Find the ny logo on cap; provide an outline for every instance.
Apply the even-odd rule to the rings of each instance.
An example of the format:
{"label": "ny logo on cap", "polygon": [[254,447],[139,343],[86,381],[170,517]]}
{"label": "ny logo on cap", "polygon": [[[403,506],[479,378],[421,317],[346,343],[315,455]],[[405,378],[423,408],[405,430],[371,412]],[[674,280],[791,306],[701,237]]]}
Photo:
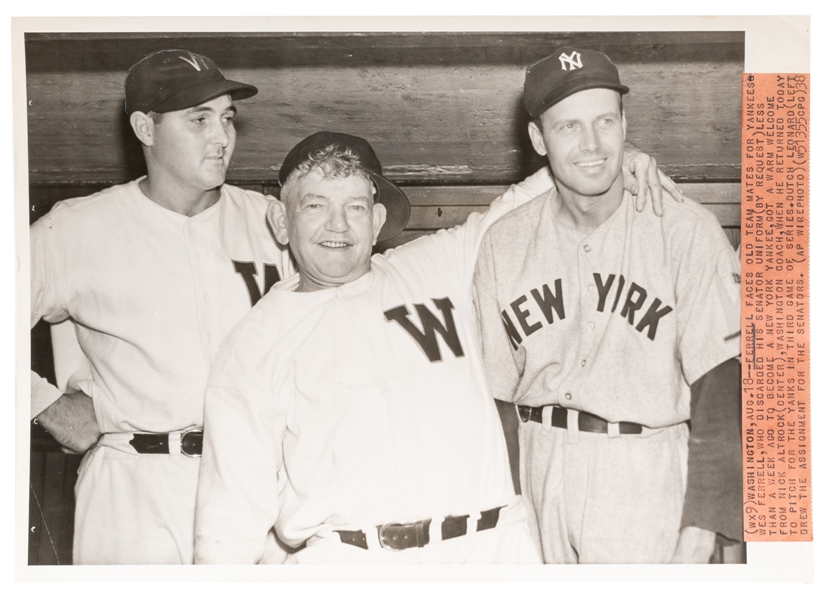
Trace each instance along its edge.
{"label": "ny logo on cap", "polygon": [[567,64],[569,64],[569,71],[574,70],[578,68],[582,68],[581,55],[577,51],[573,51],[568,57],[564,52],[559,57],[562,66],[562,70],[567,71]]}
{"label": "ny logo on cap", "polygon": [[206,63],[201,56],[189,53],[190,58],[189,59],[183,56],[177,57],[193,66],[197,71],[201,72],[201,65],[205,68],[205,70],[209,70],[209,67]]}

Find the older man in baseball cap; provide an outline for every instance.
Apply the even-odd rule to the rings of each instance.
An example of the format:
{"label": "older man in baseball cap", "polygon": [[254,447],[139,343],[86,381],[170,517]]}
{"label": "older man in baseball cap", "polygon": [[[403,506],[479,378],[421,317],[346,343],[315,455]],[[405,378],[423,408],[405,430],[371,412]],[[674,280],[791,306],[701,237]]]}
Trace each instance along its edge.
{"label": "older man in baseball cap", "polygon": [[708,562],[713,551],[716,531],[736,541],[741,538],[741,468],[739,413],[739,264],[715,217],[697,202],[666,203],[662,218],[635,210],[632,197],[623,189],[621,166],[627,123],[620,98],[628,92],[611,60],[601,52],[567,46],[530,66],[525,73],[524,103],[532,119],[528,129],[535,150],[548,158],[558,193],[544,193],[493,224],[483,240],[475,277],[475,297],[480,316],[486,371],[495,397],[516,404],[519,418],[520,482],[544,561],[552,563],[603,563]]}
{"label": "older man in baseball cap", "polygon": [[408,221],[409,205],[404,193],[384,177],[379,160],[367,140],[345,133],[317,132],[298,143],[287,155],[280,170],[281,200],[272,202],[267,216],[279,242],[289,245],[298,273],[274,286],[231,335],[215,363],[205,397],[205,451],[199,486],[196,528],[196,561],[207,563],[269,562],[270,532],[273,528],[284,543],[301,549],[288,560],[299,563],[528,563],[540,561],[528,529],[526,508],[514,492],[500,419],[484,380],[470,289],[479,242],[486,228],[510,210],[550,187],[548,171],[542,170],[495,199],[484,214],[473,213],[463,225],[426,236],[381,255],[370,255],[374,242],[395,236]]}
{"label": "older man in baseball cap", "polygon": [[236,101],[256,95],[256,87],[227,79],[210,58],[184,50],[157,51],[135,64],[125,78],[125,109],[134,132],[142,145],[148,175],[90,196],[62,201],[31,227],[31,320],[73,325],[81,357],[72,352],[72,344],[56,344],[55,368],[60,381],[69,383],[58,389],[32,372],[32,414],[65,448],[84,453],[77,486],[73,560],[77,564],[192,563],[196,485],[201,454],[203,397],[210,366],[225,335],[275,281],[290,273],[289,256],[275,244],[264,220],[268,197],[223,183],[235,146]]}

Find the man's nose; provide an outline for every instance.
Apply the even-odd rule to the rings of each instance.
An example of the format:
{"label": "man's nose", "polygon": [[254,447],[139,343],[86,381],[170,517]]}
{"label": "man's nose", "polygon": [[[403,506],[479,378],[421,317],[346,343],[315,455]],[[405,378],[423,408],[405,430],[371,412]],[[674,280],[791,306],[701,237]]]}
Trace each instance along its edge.
{"label": "man's nose", "polygon": [[328,218],[326,224],[326,229],[333,232],[342,232],[347,231],[349,227],[345,215],[345,211],[344,207],[337,207],[335,206],[328,209]]}
{"label": "man's nose", "polygon": [[599,150],[601,146],[600,138],[594,128],[595,127],[585,127],[582,134],[580,146],[582,150],[592,152]]}
{"label": "man's nose", "polygon": [[230,135],[223,123],[219,119],[218,123],[214,123],[211,129],[211,135],[213,142],[218,144],[224,148],[228,146],[230,142]]}

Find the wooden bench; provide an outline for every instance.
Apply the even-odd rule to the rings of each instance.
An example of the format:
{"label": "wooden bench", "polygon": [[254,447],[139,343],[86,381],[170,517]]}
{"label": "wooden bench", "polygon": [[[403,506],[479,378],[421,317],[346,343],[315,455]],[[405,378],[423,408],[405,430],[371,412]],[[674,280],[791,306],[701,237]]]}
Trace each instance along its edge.
{"label": "wooden bench", "polygon": [[[413,207],[408,229],[379,250],[463,221],[471,211],[482,209],[507,186],[543,166],[545,159],[533,153],[526,131],[528,119],[521,102],[524,68],[562,45],[574,45],[603,50],[618,64],[622,81],[632,89],[624,100],[630,141],[657,158],[663,170],[681,184],[683,191],[707,205],[716,215],[734,247],[739,241],[741,75],[744,62],[743,32],[573,33],[527,32],[474,32],[466,33],[143,33],[25,34],[28,111],[30,213],[32,221],[46,213],[57,200],[94,192],[144,174],[143,158],[123,109],[123,79],[130,66],[147,54],[162,48],[183,48],[212,57],[228,77],[258,86],[259,95],[239,103],[238,140],[227,182],[274,194],[280,161],[295,143],[314,131],[327,129],[361,135],[373,144],[388,176],[405,188]],[[72,484],[78,459],[64,456],[49,439],[35,434],[32,458],[32,527],[30,563],[71,561]],[[33,362],[49,370],[48,328],[38,327],[33,335]],[[50,519],[56,537],[43,533]]]}

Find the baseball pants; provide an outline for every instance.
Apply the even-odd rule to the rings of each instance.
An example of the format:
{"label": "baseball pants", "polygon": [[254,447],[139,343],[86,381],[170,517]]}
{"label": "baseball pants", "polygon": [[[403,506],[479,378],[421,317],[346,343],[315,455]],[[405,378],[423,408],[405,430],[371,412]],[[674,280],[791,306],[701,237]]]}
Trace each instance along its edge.
{"label": "baseball pants", "polygon": [[580,432],[577,427],[577,412],[570,410],[567,429],[550,426],[551,409],[543,411],[543,423],[521,421],[519,431],[521,484],[523,497],[528,504],[530,527],[545,563],[632,563],[645,564],[670,562],[678,541],[687,477],[688,429],[685,423],[661,429],[646,429],[639,435],[620,434],[610,426],[610,433]]}
{"label": "baseball pants", "polygon": [[288,557],[286,564],[540,564],[541,560],[529,530],[526,507],[519,500],[502,510],[496,527],[443,541],[432,542],[421,548],[411,548],[398,551],[379,548],[379,542],[369,544],[368,550],[340,542],[338,534],[330,531],[315,537],[307,542],[307,547]]}
{"label": "baseball pants", "polygon": [[88,452],[82,461],[75,490],[76,503],[73,564],[193,564],[195,504],[200,458],[164,454],[136,454],[100,445]]}

